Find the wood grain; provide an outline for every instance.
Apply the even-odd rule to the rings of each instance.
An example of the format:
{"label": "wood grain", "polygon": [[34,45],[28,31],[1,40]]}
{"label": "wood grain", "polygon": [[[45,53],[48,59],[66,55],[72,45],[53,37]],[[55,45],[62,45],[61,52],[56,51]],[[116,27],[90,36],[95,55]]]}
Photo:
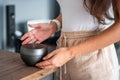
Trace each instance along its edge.
{"label": "wood grain", "polygon": [[40,69],[36,67],[30,67],[25,65],[21,59],[19,54],[18,53],[14,53],[6,51],[0,50],[0,80],[37,80],[41,79],[46,76],[55,71],[55,69]]}

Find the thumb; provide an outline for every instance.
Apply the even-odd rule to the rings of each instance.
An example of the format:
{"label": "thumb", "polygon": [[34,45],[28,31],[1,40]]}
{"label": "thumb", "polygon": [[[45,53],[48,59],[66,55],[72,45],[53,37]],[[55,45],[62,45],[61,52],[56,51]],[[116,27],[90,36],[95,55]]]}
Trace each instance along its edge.
{"label": "thumb", "polygon": [[51,53],[50,53],[46,56],[42,59],[45,60],[49,59],[55,55],[55,53],[53,52]]}
{"label": "thumb", "polygon": [[41,27],[40,24],[28,24],[28,26],[30,26],[32,28],[38,28],[39,27],[40,28]]}

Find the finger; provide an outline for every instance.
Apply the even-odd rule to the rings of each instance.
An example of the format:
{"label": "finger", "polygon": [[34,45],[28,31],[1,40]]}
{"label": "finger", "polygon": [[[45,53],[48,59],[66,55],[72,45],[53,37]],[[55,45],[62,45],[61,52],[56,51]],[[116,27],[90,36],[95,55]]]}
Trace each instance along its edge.
{"label": "finger", "polygon": [[37,67],[42,67],[47,65],[51,65],[52,64],[51,60],[46,60],[48,61],[44,61],[36,64]]}
{"label": "finger", "polygon": [[36,39],[34,39],[29,42],[28,43],[30,44],[36,42]]}
{"label": "finger", "polygon": [[25,33],[21,38],[21,40],[22,40],[26,39],[29,35],[29,32]]}
{"label": "finger", "polygon": [[49,65],[41,67],[42,68],[46,69],[57,68],[53,65]]}
{"label": "finger", "polygon": [[39,27],[40,28],[41,27],[40,24],[28,24],[30,27],[35,28]]}
{"label": "finger", "polygon": [[37,66],[35,67],[42,68],[42,70],[45,66],[46,65],[43,66],[42,64],[41,66]]}
{"label": "finger", "polygon": [[53,52],[51,53],[50,53],[46,56],[42,59],[45,60],[49,59],[55,55],[55,53]]}
{"label": "finger", "polygon": [[37,41],[34,43],[39,44],[41,43],[41,41]]}
{"label": "finger", "polygon": [[30,38],[28,38],[22,42],[22,45],[29,43],[32,39]]}
{"label": "finger", "polygon": [[35,67],[41,68],[45,68],[49,66],[53,66],[50,64],[46,65],[37,66]]}
{"label": "finger", "polygon": [[45,40],[40,40],[39,38],[39,40],[35,42],[38,44],[39,44]]}

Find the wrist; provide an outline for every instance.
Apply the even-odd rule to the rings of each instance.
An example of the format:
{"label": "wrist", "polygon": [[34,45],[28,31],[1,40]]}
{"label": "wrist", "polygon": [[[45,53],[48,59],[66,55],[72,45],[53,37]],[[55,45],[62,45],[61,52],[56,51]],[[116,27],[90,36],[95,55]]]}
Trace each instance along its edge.
{"label": "wrist", "polygon": [[[73,55],[73,57],[80,56],[81,55],[79,51],[80,47],[79,49],[78,46],[71,46],[73,47],[68,47],[68,49],[72,57]],[[78,55],[78,53],[79,53],[79,54]]]}
{"label": "wrist", "polygon": [[56,24],[57,31],[56,32],[61,30],[61,23],[58,19],[54,19],[50,21]]}
{"label": "wrist", "polygon": [[51,21],[50,24],[50,30],[53,35],[57,30],[57,26],[56,23],[55,23]]}
{"label": "wrist", "polygon": [[75,56],[74,51],[72,47],[68,47],[67,50],[68,48],[69,53],[73,59]]}

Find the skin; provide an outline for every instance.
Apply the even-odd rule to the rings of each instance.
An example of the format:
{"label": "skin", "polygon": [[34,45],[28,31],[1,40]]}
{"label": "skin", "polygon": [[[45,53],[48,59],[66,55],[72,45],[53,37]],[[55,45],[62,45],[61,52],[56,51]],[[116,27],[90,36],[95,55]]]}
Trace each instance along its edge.
{"label": "skin", "polygon": [[[45,40],[47,39],[53,34],[57,31],[57,25],[53,22],[49,23],[45,23],[33,24],[29,24],[30,27],[34,28],[34,29],[28,32],[21,37],[22,42],[23,40],[22,45],[37,42],[35,43],[40,43]],[[61,19],[62,21],[61,17],[62,19],[61,13],[57,18],[62,24],[62,22]]]}
{"label": "skin", "polygon": [[[90,38],[75,46],[70,47],[66,47],[60,48],[56,50],[55,50],[43,58],[45,60],[42,62],[40,62],[36,64],[37,67],[42,68],[56,68],[61,66],[73,58],[77,56],[80,56],[85,54],[89,54],[89,53],[99,49],[101,49],[120,40],[120,22],[118,21],[114,21],[116,22],[107,29],[100,33],[100,34]],[[56,28],[56,24],[52,24],[54,23],[48,25],[51,25],[51,34],[52,34],[56,31],[54,30],[58,30]],[[38,39],[39,43],[40,42],[44,41],[46,39],[44,38],[45,34],[44,36],[40,35],[40,37],[43,37],[43,40],[42,39]],[[61,17],[63,16],[59,15],[59,17],[57,19],[61,21]],[[48,38],[49,33],[50,32],[46,33],[46,38]],[[26,39],[24,37],[27,33],[20,39],[22,40]],[[23,44],[28,44],[25,41],[27,40],[23,41]],[[37,36],[39,32],[40,34],[39,30],[38,33],[36,33]]]}

